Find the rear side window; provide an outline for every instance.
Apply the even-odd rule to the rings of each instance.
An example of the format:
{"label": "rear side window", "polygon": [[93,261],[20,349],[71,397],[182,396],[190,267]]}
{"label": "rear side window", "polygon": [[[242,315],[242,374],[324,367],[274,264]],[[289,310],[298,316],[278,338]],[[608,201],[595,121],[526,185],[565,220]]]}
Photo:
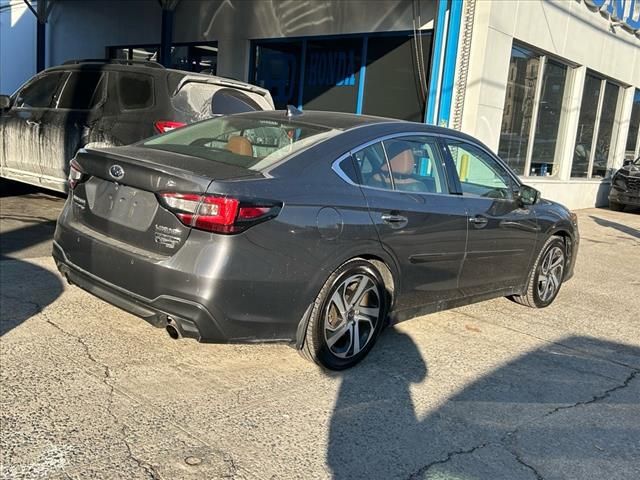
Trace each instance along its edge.
{"label": "rear side window", "polygon": [[18,95],[16,102],[16,107],[35,108],[47,108],[51,107],[60,82],[65,74],[61,71],[44,75],[40,78],[26,86]]}
{"label": "rear side window", "polygon": [[[355,164],[359,171],[361,180],[360,184],[364,186],[408,192],[427,193],[448,193],[444,169],[435,140],[428,137],[400,137],[376,143],[354,153]],[[343,169],[347,165],[343,163],[341,167],[347,176],[352,176]]]}
{"label": "rear side window", "polygon": [[56,108],[84,110],[93,108],[99,104],[104,97],[105,83],[105,76],[103,72],[97,71],[83,71],[79,72],[71,72],[68,78],[65,82]]}
{"label": "rear side window", "polygon": [[153,106],[153,80],[151,76],[135,73],[121,73],[118,74],[118,87],[121,104],[124,109],[143,109]]}

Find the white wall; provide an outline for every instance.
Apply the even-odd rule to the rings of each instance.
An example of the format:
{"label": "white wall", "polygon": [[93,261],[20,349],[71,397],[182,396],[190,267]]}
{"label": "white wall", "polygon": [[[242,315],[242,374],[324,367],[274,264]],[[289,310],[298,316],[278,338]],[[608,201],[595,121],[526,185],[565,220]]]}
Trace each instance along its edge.
{"label": "white wall", "polygon": [[22,0],[13,0],[9,2],[2,2],[3,6],[10,5],[9,9],[3,9],[0,13],[0,94],[11,94],[23,83],[35,74],[36,68],[35,54],[36,50],[36,22],[35,17],[29,10]]}
{"label": "white wall", "polygon": [[[511,48],[514,40],[527,44],[577,65],[586,67],[628,86],[640,87],[640,38],[619,27],[612,31],[609,20],[603,15],[590,9],[582,0],[514,0],[490,1],[476,0],[476,10],[462,126],[462,130],[479,138],[494,150],[498,149],[507,82]],[[525,178],[526,182],[542,190],[548,198],[564,201],[571,208],[583,208],[606,203],[606,186],[600,187],[601,181],[593,180],[583,181],[569,180],[570,169],[566,163],[571,162],[573,151],[572,129],[576,126],[579,113],[580,94],[585,68],[580,74],[570,76],[566,88],[574,89],[573,95],[578,101],[567,114],[564,141],[568,144],[562,149],[560,177],[556,179]],[[628,128],[630,109],[620,107],[616,128],[619,135],[614,146],[615,156],[613,165],[621,165],[623,158],[620,146]],[[623,94],[628,104],[629,91]]]}

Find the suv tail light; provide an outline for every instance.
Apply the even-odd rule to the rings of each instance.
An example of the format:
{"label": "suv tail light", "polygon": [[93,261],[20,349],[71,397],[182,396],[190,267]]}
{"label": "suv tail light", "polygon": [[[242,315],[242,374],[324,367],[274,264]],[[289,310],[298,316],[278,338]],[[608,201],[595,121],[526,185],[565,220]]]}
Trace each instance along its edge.
{"label": "suv tail light", "polygon": [[85,174],[79,164],[75,159],[72,159],[70,163],[70,168],[68,178],[68,183],[70,190],[73,190],[79,182],[83,181]]}
{"label": "suv tail light", "polygon": [[182,127],[186,125],[186,123],[173,121],[167,121],[164,120],[160,121],[155,121],[154,125],[156,129],[159,133],[166,133],[172,130]]}
{"label": "suv tail light", "polygon": [[229,234],[241,232],[254,225],[273,218],[278,215],[281,205],[271,202],[249,202],[226,196],[193,194],[189,193],[161,193],[160,198],[164,206],[174,213],[183,224],[198,229],[212,232]]}

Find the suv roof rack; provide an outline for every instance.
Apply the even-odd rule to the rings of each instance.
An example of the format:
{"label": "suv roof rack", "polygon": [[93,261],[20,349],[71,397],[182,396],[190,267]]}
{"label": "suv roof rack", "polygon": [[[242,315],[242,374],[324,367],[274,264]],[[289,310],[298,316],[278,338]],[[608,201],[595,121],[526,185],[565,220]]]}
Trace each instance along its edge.
{"label": "suv roof rack", "polygon": [[117,64],[128,65],[132,65],[143,66],[153,68],[164,69],[165,67],[159,63],[153,61],[141,60],[113,59],[78,59],[74,60],[68,60],[62,64],[65,65],[91,63]]}

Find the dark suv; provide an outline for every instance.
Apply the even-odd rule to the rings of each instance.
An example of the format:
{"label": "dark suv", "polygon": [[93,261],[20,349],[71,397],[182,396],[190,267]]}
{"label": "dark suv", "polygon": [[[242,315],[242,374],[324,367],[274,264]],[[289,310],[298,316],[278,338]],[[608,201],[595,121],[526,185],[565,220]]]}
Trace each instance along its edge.
{"label": "dark suv", "polygon": [[609,195],[609,203],[610,209],[617,211],[622,211],[627,206],[640,207],[640,156],[634,161],[626,160],[623,165],[612,177],[611,188]]}
{"label": "dark suv", "polygon": [[45,70],[32,78],[11,96],[0,96],[0,176],[64,192],[69,171],[69,162],[79,149],[90,143],[100,146],[126,145],[195,121],[221,114],[274,109],[269,91],[246,83],[219,77],[167,69],[154,62],[78,60]]}

